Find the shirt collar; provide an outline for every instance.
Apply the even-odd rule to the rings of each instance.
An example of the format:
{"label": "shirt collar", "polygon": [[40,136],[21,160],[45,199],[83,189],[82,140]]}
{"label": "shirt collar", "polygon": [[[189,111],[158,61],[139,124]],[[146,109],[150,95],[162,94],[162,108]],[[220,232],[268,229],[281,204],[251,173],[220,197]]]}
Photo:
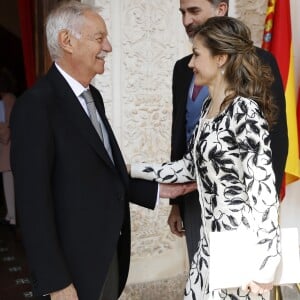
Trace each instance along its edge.
{"label": "shirt collar", "polygon": [[67,82],[76,96],[78,97],[81,96],[82,92],[83,92],[89,89],[87,88],[86,88],[80,83],[63,70],[56,62],[55,65],[58,70]]}

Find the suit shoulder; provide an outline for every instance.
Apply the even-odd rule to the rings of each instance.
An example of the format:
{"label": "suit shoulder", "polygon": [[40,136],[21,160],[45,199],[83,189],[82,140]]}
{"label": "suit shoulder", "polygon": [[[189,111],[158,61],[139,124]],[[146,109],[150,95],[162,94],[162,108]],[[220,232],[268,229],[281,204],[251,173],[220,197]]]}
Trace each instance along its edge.
{"label": "suit shoulder", "polygon": [[176,61],[175,66],[175,67],[178,66],[187,66],[189,62],[192,57],[192,54],[188,55]]}
{"label": "suit shoulder", "polygon": [[54,95],[50,85],[45,78],[41,78],[41,79],[37,81],[35,85],[24,92],[21,96],[17,98],[13,107],[13,111],[12,112],[13,118],[22,118],[26,115],[28,119],[28,115],[32,118],[39,115],[45,117],[51,109],[49,108],[53,106],[53,99]]}
{"label": "suit shoulder", "polygon": [[272,53],[261,48],[257,47],[255,47],[257,56],[261,59],[262,62],[268,64],[272,63],[276,63],[275,57],[274,57]]}
{"label": "suit shoulder", "polygon": [[181,77],[183,73],[189,77],[188,75],[191,74],[192,74],[192,69],[189,68],[188,65],[191,59],[192,55],[192,54],[189,55],[184,57],[176,62],[174,67],[173,74],[173,79],[174,81],[177,76]]}
{"label": "suit shoulder", "polygon": [[49,100],[50,96],[54,93],[53,92],[49,83],[46,79],[47,78],[43,77],[36,82],[33,87],[28,89],[19,97],[18,98],[16,102],[19,105],[41,105],[46,104]]}

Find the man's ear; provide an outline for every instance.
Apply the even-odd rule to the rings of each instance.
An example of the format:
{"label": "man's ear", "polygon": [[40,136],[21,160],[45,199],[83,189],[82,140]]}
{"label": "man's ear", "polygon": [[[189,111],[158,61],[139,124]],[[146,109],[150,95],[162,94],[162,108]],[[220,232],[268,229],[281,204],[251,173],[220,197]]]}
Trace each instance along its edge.
{"label": "man's ear", "polygon": [[67,30],[61,30],[58,35],[58,42],[61,48],[65,51],[69,53],[72,53],[73,51],[72,42],[71,40],[72,38],[69,31]]}
{"label": "man's ear", "polygon": [[225,2],[220,2],[217,8],[217,16],[226,16],[228,13],[228,4]]}

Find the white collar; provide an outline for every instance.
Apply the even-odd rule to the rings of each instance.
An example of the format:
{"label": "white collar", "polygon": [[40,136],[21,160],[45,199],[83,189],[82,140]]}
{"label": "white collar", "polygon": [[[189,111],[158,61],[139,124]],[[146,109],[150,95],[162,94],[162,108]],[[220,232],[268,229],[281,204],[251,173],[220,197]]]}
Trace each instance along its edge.
{"label": "white collar", "polygon": [[69,85],[76,96],[79,97],[82,93],[83,92],[89,89],[90,88],[85,88],[81,83],[76,80],[67,73],[55,62],[55,65],[58,70],[65,79]]}

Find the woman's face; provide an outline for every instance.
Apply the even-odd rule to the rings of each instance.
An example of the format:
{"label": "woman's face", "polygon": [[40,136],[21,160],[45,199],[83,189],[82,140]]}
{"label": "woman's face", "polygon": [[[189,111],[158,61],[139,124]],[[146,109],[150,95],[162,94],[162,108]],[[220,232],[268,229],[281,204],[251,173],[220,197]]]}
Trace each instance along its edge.
{"label": "woman's face", "polygon": [[213,84],[220,73],[220,64],[218,55],[212,56],[209,49],[204,46],[201,38],[197,37],[193,40],[193,55],[190,61],[188,66],[193,70],[195,77],[195,85],[205,85],[209,86]]}

